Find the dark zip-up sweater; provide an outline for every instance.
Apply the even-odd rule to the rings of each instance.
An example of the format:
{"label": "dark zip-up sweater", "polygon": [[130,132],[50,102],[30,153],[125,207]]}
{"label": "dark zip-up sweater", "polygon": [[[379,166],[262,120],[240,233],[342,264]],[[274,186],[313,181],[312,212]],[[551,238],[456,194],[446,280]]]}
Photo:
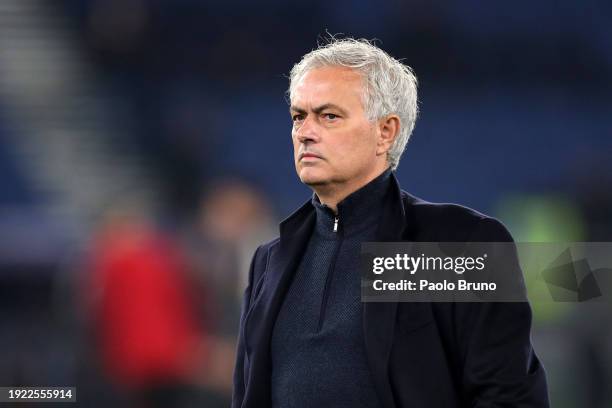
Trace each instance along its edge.
{"label": "dark zip-up sweater", "polygon": [[362,326],[361,307],[360,272],[359,268],[361,242],[375,240],[376,228],[382,212],[380,203],[390,184],[390,170],[386,170],[383,174],[339,203],[337,216],[313,194],[312,203],[316,211],[316,225],[283,303],[274,327],[271,343],[272,372],[271,383],[272,406],[276,408],[311,407],[380,407],[366,359]]}

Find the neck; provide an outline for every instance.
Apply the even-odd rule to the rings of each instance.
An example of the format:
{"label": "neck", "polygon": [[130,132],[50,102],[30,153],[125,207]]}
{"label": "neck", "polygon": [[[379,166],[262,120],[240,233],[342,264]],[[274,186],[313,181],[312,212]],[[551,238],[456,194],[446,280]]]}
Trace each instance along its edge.
{"label": "neck", "polygon": [[388,167],[384,167],[371,174],[365,178],[351,182],[344,183],[343,185],[328,185],[314,186],[312,187],[320,202],[328,207],[337,215],[337,206],[341,201],[354,192],[360,189],[382,174]]}

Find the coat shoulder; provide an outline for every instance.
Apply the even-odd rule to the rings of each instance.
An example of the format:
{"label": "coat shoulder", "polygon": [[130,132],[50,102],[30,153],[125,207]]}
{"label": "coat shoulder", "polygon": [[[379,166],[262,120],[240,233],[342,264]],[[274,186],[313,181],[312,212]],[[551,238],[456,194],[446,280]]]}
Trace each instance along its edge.
{"label": "coat shoulder", "polygon": [[408,222],[416,235],[415,240],[424,241],[441,242],[446,241],[450,242],[485,241],[511,241],[512,237],[505,226],[499,220],[468,207],[453,203],[440,203],[430,202],[414,196],[402,190],[402,198]]}
{"label": "coat shoulder", "polygon": [[277,237],[260,245],[256,250],[254,254],[253,258],[255,265],[255,270],[259,270],[263,268],[264,269],[268,262],[269,256],[272,250],[278,246],[280,242],[280,237]]}

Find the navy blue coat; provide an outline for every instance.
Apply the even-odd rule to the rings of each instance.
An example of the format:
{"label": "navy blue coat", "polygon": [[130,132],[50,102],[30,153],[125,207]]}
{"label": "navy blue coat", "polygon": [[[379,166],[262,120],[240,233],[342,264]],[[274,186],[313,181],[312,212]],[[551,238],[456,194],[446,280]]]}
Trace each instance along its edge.
{"label": "navy blue coat", "polygon": [[[383,406],[388,408],[483,407],[549,407],[545,373],[530,344],[531,310],[528,303],[393,303],[363,303],[362,320],[368,360],[377,393]],[[244,295],[234,376],[232,408],[262,408],[270,406],[270,383],[271,373],[270,340],[277,315],[315,224],[315,211],[309,201],[280,224],[280,237],[259,247],[254,255],[249,273],[249,283]],[[509,242],[513,238],[499,221],[459,205],[427,203],[401,190],[393,174],[391,187],[381,204],[384,210],[378,233],[378,241],[465,242]]]}

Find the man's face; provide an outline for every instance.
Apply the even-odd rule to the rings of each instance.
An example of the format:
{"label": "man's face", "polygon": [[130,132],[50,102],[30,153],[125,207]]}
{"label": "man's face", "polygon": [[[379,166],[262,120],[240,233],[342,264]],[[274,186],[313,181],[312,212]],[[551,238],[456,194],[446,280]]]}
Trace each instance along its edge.
{"label": "man's face", "polygon": [[376,154],[378,133],[376,126],[368,121],[362,104],[363,88],[363,78],[355,71],[342,67],[325,67],[309,70],[295,86],[292,96],[290,112],[293,122],[292,135],[296,171],[302,182],[312,187],[330,187],[356,184],[369,180],[380,167],[381,156]]}

